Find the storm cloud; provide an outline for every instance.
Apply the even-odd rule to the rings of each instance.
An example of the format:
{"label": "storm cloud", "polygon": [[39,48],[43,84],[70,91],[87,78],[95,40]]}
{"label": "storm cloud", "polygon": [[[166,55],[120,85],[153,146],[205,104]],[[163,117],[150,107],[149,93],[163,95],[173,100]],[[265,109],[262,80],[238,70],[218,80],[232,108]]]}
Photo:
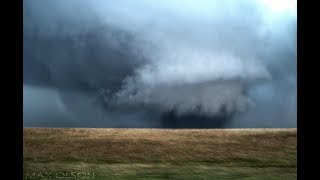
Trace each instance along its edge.
{"label": "storm cloud", "polygon": [[263,1],[248,0],[206,1],[178,0],[152,1],[142,0],[136,1],[122,0],[118,1],[82,0],[57,1],[41,0],[24,1],[24,53],[24,126],[42,126],[109,127],[207,128],[224,127],[296,127],[296,11],[291,9],[281,11],[274,9]]}

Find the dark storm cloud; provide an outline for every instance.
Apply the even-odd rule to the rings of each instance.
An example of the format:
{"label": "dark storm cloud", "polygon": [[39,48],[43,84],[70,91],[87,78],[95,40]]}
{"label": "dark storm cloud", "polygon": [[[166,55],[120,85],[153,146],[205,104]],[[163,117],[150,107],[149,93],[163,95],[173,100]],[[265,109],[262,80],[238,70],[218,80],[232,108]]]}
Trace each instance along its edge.
{"label": "dark storm cloud", "polygon": [[126,0],[116,1],[59,1],[31,0],[24,2],[24,85],[29,86],[50,88],[55,90],[68,115],[75,126],[120,127],[262,127],[296,127],[296,16],[286,13],[272,13],[258,1],[245,0],[239,1],[130,1]]}

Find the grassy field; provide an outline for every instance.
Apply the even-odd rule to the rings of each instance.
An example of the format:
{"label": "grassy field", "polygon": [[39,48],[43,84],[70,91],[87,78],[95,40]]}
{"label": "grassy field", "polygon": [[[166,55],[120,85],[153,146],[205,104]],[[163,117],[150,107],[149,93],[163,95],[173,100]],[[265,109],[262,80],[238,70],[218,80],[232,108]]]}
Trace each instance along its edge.
{"label": "grassy field", "polygon": [[24,128],[24,179],[41,179],[45,178],[56,179],[296,179],[296,129],[235,129],[181,130],[149,129],[102,129],[96,128],[90,129]]}

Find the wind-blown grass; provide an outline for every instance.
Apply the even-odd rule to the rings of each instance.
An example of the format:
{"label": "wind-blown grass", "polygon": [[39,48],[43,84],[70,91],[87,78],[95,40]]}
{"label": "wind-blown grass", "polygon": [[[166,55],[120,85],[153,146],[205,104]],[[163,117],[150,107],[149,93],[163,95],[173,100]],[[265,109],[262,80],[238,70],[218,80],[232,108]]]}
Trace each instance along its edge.
{"label": "wind-blown grass", "polygon": [[89,171],[95,173],[95,179],[211,179],[296,179],[296,129],[191,129],[185,130],[163,129],[103,129],[95,128],[89,129],[65,128],[24,128],[24,173],[54,172]]}

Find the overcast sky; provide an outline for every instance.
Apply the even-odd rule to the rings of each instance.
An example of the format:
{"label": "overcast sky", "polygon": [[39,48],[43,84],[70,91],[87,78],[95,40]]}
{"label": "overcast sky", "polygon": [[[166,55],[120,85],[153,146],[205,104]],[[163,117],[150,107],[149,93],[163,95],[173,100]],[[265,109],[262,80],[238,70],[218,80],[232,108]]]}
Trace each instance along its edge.
{"label": "overcast sky", "polygon": [[167,128],[223,128],[262,127],[296,127],[296,115],[297,89],[296,76],[297,72],[296,53],[296,1],[288,0],[277,1],[273,0],[165,0],[161,1],[143,0],[136,1],[124,0],[115,1],[103,0],[30,0],[24,2],[24,126],[41,127],[144,127]]}

